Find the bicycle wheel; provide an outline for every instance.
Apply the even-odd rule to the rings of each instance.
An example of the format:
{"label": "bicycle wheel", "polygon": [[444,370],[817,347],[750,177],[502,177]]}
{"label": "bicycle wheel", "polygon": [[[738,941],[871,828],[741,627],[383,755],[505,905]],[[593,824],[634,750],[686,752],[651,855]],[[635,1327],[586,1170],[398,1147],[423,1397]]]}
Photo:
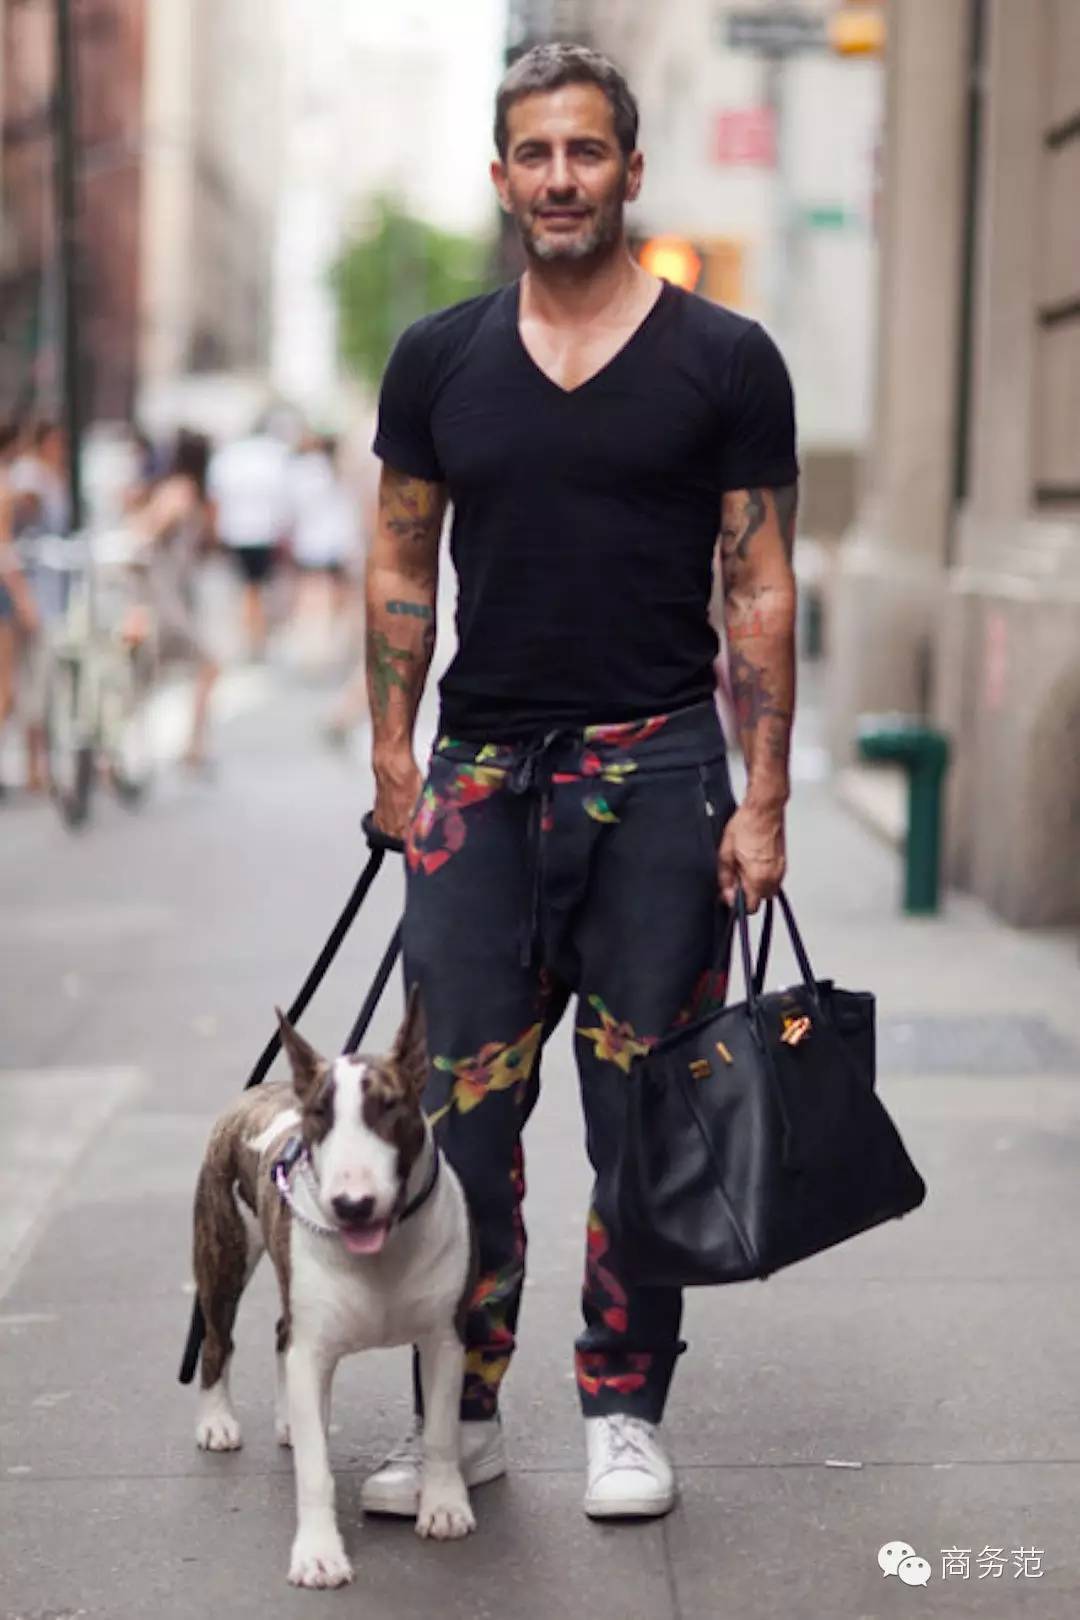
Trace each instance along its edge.
{"label": "bicycle wheel", "polygon": [[46,744],[51,792],[66,825],[73,828],[84,824],[89,813],[94,771],[94,749],[85,737],[80,706],[82,669],[78,661],[68,658],[56,658],[49,671],[45,713]]}
{"label": "bicycle wheel", "polygon": [[152,748],[147,703],[153,684],[153,666],[143,646],[122,651],[108,688],[103,711],[103,745],[114,790],[122,802],[134,806],[141,802],[150,784],[153,772]]}

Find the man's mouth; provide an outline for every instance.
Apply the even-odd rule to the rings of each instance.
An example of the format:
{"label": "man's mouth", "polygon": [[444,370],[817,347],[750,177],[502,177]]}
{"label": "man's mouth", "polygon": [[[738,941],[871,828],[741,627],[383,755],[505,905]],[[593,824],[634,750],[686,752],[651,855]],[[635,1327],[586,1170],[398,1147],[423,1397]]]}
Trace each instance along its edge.
{"label": "man's mouth", "polygon": [[551,209],[539,211],[538,217],[548,223],[577,223],[588,217],[588,210],[560,209]]}
{"label": "man's mouth", "polygon": [[388,1221],[367,1223],[362,1226],[340,1226],[339,1232],[343,1244],[351,1254],[370,1255],[380,1252],[385,1242],[390,1226]]}

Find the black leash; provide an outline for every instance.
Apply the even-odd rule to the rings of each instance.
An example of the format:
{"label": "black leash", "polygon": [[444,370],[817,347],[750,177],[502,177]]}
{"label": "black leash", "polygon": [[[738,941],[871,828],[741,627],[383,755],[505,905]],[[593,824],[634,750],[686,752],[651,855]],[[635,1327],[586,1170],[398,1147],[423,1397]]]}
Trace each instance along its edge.
{"label": "black leash", "polygon": [[[362,826],[371,854],[344,908],[311,970],[288,1010],[288,1021],[293,1024],[300,1018],[326,974],[367,895],[388,852],[403,853],[403,842],[384,833],[374,825],[372,812],[363,817]],[[354,1054],[364,1037],[401,950],[402,925],[399,920],[343,1049],[344,1054]],[[205,1322],[200,1303],[196,1298],[179,1374],[181,1384],[189,1384],[194,1378],[205,1333]],[[278,1028],[268,1041],[245,1083],[245,1090],[261,1084],[281,1049],[281,1032]]]}

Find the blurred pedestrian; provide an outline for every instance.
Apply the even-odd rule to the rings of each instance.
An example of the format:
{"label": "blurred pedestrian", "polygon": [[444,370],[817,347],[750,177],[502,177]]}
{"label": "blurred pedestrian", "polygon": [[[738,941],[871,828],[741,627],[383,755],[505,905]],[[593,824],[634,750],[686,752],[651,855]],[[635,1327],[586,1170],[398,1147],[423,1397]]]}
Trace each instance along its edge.
{"label": "blurred pedestrian", "polygon": [[190,768],[204,768],[207,762],[206,743],[211,693],[221,671],[198,622],[197,566],[210,538],[210,506],[207,493],[208,441],[201,435],[181,429],[176,439],[169,472],[156,483],[131,521],[147,550],[149,590],[161,657],[191,662],[195,675],[191,727],[183,761]]}
{"label": "blurred pedestrian", "polygon": [[[31,792],[43,792],[48,783],[46,712],[48,689],[48,627],[63,611],[67,585],[61,572],[36,561],[31,554],[24,571],[34,603],[33,625],[23,622],[19,634],[18,683],[17,709],[24,728],[26,751],[26,787]],[[13,496],[13,524],[16,540],[31,542],[67,535],[70,515],[66,473],[66,436],[62,427],[45,419],[34,426],[27,441],[10,464],[9,481]]]}
{"label": "blurred pedestrian", "polygon": [[289,530],[288,447],[270,431],[269,421],[260,421],[250,433],[227,444],[214,453],[209,463],[208,486],[216,535],[232,559],[242,586],[242,618],[249,656],[257,660],[265,655],[268,627],[266,589],[272,578],[279,551]]}
{"label": "blurred pedestrian", "polygon": [[[1,423],[0,428],[0,743],[16,707],[20,641],[39,632],[40,621],[34,597],[15,546],[15,514],[16,500],[10,477],[10,468],[19,447],[19,432],[15,423]],[[0,780],[0,795],[5,785]]]}
{"label": "blurred pedestrian", "polygon": [[[538,1096],[540,1050],[575,994],[576,1052],[594,1182],[575,1368],[588,1457],[584,1510],[592,1517],[656,1517],[672,1508],[677,1486],[659,1429],[682,1341],[680,1289],[638,1286],[610,1214],[629,1064],[671,1029],[723,1003],[730,908],[740,885],[750,910],[777,891],[785,870],[785,812],[794,692],[795,585],[791,566],[797,470],[792,392],[782,357],[759,324],[652,276],[628,252],[623,212],[643,184],[636,101],[616,67],[589,49],[558,44],[533,48],[512,65],[496,97],[494,183],[527,255],[521,281],[414,323],[399,340],[383,378],[375,450],[383,463],[378,518],[368,563],[367,639],[377,826],[406,841],[405,978],[421,991],[431,1062],[424,1109],[462,1182],[475,1219],[479,1280],[463,1315],[466,1350],[460,1449],[466,1481],[476,1485],[506,1470],[497,1394],[513,1353],[525,1264],[523,1127]],[[442,519],[449,502],[458,590],[456,656],[441,684],[439,735],[425,782],[414,759],[413,730],[432,651]],[[714,697],[715,635],[707,622],[713,561],[718,551],[738,729],[749,783],[736,809]],[[414,1514],[419,1484],[416,1437],[361,1487],[365,1510]]]}
{"label": "blurred pedestrian", "polygon": [[298,576],[294,613],[303,632],[314,631],[320,638],[325,659],[328,642],[333,651],[333,632],[339,628],[350,603],[349,565],[355,561],[358,541],[357,507],[342,478],[338,464],[337,440],[307,433],[289,464],[288,473],[291,520],[289,548]]}

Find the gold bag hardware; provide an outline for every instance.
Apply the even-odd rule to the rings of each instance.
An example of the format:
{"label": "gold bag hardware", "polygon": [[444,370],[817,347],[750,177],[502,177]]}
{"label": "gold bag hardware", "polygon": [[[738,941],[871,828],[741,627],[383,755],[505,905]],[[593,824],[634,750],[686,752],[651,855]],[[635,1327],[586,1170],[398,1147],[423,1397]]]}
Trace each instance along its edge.
{"label": "gold bag hardware", "polygon": [[710,1062],[706,1059],[699,1058],[690,1062],[689,1066],[689,1070],[693,1078],[698,1079],[703,1079],[708,1077],[711,1071]]}
{"label": "gold bag hardware", "polygon": [[812,1027],[811,1019],[807,1016],[795,1018],[785,1015],[780,1039],[782,1043],[793,1047],[798,1045],[810,1034]]}

